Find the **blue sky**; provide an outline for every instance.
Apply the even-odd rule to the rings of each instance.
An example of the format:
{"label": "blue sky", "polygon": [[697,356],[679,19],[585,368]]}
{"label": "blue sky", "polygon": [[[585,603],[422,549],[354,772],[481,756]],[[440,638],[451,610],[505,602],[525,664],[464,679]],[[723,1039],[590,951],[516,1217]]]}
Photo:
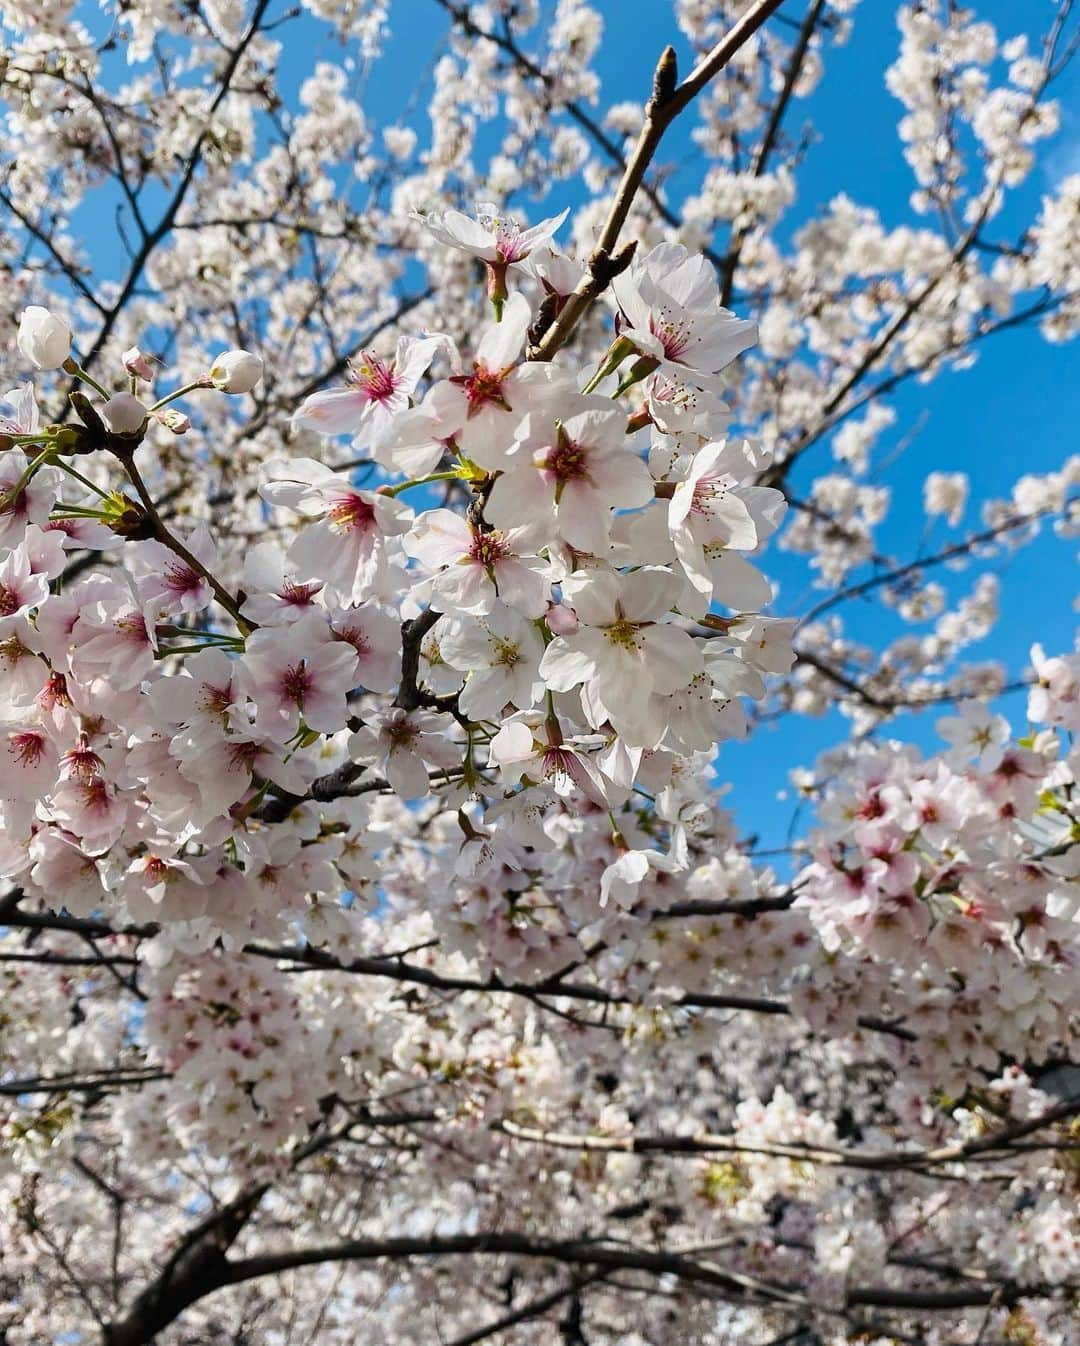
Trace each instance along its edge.
{"label": "blue sky", "polygon": [[[898,419],[878,444],[878,456],[887,459],[901,442],[911,441],[883,478],[893,490],[893,510],[877,536],[880,550],[910,560],[922,528],[921,484],[929,470],[965,470],[972,476],[974,500],[1007,494],[1020,473],[1050,471],[1076,449],[1075,427],[1080,419],[1080,364],[1075,346],[1050,346],[1031,330],[1015,330],[983,342],[974,369],[904,386],[891,400]],[[895,129],[902,110],[885,88],[884,73],[899,47],[894,4],[862,0],[848,45],[827,49],[825,78],[810,98],[794,103],[789,125],[813,121],[817,133],[798,177],[798,199],[783,227],[788,234],[841,192],[880,211],[884,225],[926,224],[909,206],[912,179]],[[1055,650],[1073,646],[1076,545],[1046,535],[1002,567],[1002,618],[994,633],[970,652],[974,658],[998,658],[1016,673],[1034,639]],[[817,752],[846,736],[846,721],[834,714],[819,722],[790,716],[744,745],[725,745],[720,758],[720,777],[735,784],[730,798],[744,832],[760,834],[763,846],[783,841],[791,806],[776,802],[793,764],[810,765]],[[425,144],[427,91],[433,62],[445,47],[449,19],[433,0],[394,0],[390,12],[391,34],[381,58],[357,79],[370,124],[376,128],[400,120],[415,125]],[[668,40],[675,44],[684,73],[691,63],[668,0],[593,0],[605,19],[606,32],[596,64],[603,86],[601,109],[620,101],[645,99],[657,55]],[[1040,197],[1080,165],[1080,65],[1073,65],[1054,90],[1063,105],[1063,128],[1006,214],[1002,233],[1017,232],[1036,213]],[[318,59],[338,62],[351,56],[324,26],[304,17],[279,32],[285,43],[283,83],[287,104]],[[1054,14],[1050,0],[975,0],[974,9],[1004,34],[1028,30],[1033,44]],[[773,547],[763,567],[781,586],[775,609],[780,615],[804,611],[819,596],[808,593],[805,562]],[[672,204],[697,187],[705,165],[681,127],[660,150],[661,161],[680,165],[668,184]],[[900,624],[878,606],[864,605],[849,629],[870,644],[895,636]],[[85,218],[98,260],[116,247],[110,211],[99,205]],[[793,480],[803,493],[813,476],[832,468],[827,440],[810,451]],[[928,746],[934,743],[934,711],[905,722],[898,731]],[[581,203],[582,186],[563,182],[546,203],[552,210]],[[971,584],[974,572],[951,576],[941,570],[936,575],[955,592]],[[84,19],[98,32],[109,20],[89,4]],[[1006,709],[1021,723],[1023,698],[1013,696]],[[798,20],[805,6],[792,0],[783,11]],[[964,525],[978,527],[977,512],[970,506]],[[497,137],[484,133],[479,144],[494,147]],[[946,538],[940,530],[930,540],[931,551]],[[121,76],[122,56],[117,52],[113,72]],[[524,203],[532,217],[540,206]]]}

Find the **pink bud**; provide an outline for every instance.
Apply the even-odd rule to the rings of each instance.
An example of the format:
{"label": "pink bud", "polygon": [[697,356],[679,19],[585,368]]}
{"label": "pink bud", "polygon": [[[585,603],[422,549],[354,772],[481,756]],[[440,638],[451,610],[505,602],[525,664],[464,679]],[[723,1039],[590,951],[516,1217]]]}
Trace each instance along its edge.
{"label": "pink bud", "polygon": [[147,356],[142,352],[138,346],[133,346],[123,353],[122,362],[127,373],[144,381],[151,382],[154,376],[154,370]]}
{"label": "pink bud", "polygon": [[153,413],[158,422],[175,434],[180,435],[186,433],[190,427],[190,418],[184,413],[172,408],[166,409]]}
{"label": "pink bud", "polygon": [[572,608],[563,603],[550,603],[545,616],[546,623],[553,634],[560,636],[568,636],[577,632],[579,625],[576,613]]}

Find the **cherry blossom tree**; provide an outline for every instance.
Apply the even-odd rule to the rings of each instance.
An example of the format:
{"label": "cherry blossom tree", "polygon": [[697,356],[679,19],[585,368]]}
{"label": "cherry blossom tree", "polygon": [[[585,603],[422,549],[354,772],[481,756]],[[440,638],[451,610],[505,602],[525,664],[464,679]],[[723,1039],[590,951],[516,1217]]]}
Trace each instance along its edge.
{"label": "cherry blossom tree", "polygon": [[[1019,477],[1005,499],[946,463],[928,475],[908,555],[883,551],[896,391],[941,377],[963,398],[963,370],[998,332],[1063,344],[1080,328],[1080,176],[1066,176],[1031,210],[1031,184],[1061,120],[1056,94],[1079,41],[1072,0],[1044,4],[1038,44],[948,0],[904,3],[889,73],[917,225],[890,224],[865,183],[796,218],[792,208],[813,137],[796,123],[840,45],[861,40],[858,0],[673,0],[649,89],[633,104],[606,101],[595,69],[615,4],[437,0],[39,4],[0,0],[0,295],[0,1190],[0,1340],[13,1346],[267,1343],[606,1346],[844,1344],[1068,1346],[1080,1340],[1080,1087],[1075,1066],[1080,979],[1080,653],[1016,645],[1009,666],[966,654],[996,623],[1009,560],[1050,529],[1066,549],[1077,531],[1080,457]],[[801,805],[781,854],[763,852],[739,825],[740,784],[719,745],[742,738],[774,757],[786,724],[839,711],[848,730],[817,762],[787,761]],[[362,99],[395,25],[440,32],[422,111],[376,126]],[[667,155],[691,145],[694,180],[678,189]],[[769,578],[781,558],[803,571],[802,595]]]}

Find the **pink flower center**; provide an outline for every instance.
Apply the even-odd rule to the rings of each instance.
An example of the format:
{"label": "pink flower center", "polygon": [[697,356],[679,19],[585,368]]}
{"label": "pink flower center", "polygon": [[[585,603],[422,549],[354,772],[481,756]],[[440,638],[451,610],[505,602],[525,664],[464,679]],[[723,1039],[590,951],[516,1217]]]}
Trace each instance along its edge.
{"label": "pink flower center", "polygon": [[661,342],[666,358],[677,362],[687,351],[691,343],[693,335],[693,325],[685,318],[676,318],[665,305],[656,316],[650,315],[649,330]]}
{"label": "pink flower center", "polygon": [[259,744],[249,741],[229,743],[228,750],[229,760],[232,768],[250,772],[260,753]]}
{"label": "pink flower center", "polygon": [[335,530],[342,533],[352,531],[363,532],[373,528],[375,520],[374,506],[359,495],[350,493],[334,500],[328,513],[328,517]]}
{"label": "pink flower center", "polygon": [[130,613],[119,619],[114,624],[117,631],[126,641],[139,645],[146,645],[150,643],[145,621],[141,614],[135,613]]}
{"label": "pink flower center", "polygon": [[546,471],[552,474],[560,484],[570,481],[580,480],[588,476],[588,449],[569,438],[560,427],[555,444],[548,449],[545,462]]}
{"label": "pink flower center", "polygon": [[452,377],[450,381],[462,387],[468,399],[468,418],[472,418],[488,405],[496,405],[507,412],[512,409],[503,392],[503,383],[511,370],[492,371],[477,363],[472,374]]}
{"label": "pink flower center", "polygon": [[353,367],[350,372],[350,377],[367,401],[383,403],[395,395],[399,382],[390,366],[385,362],[363,351],[361,364]]}
{"label": "pink flower center", "polygon": [[503,534],[494,529],[487,532],[475,532],[469,553],[470,557],[476,562],[486,567],[491,567],[509,554],[509,548],[504,540]]}
{"label": "pink flower center", "polygon": [[21,605],[19,594],[16,589],[0,584],[0,616],[4,617],[12,615],[18,611]]}
{"label": "pink flower center", "polygon": [[202,577],[188,565],[179,561],[165,563],[164,580],[167,588],[172,592],[180,595],[194,592],[200,589],[203,582]]}
{"label": "pink flower center", "polygon": [[224,715],[232,703],[231,686],[219,687],[209,684],[203,683],[197,696],[197,701],[200,708],[206,713],[218,715]]}
{"label": "pink flower center", "polygon": [[282,586],[279,596],[285,603],[298,607],[310,606],[313,596],[322,588],[322,584],[317,582],[305,584],[299,584],[286,580]]}
{"label": "pink flower center", "polygon": [[83,806],[88,812],[101,816],[108,812],[111,802],[105,781],[99,776],[83,783],[80,788]]}
{"label": "pink flower center", "polygon": [[386,727],[392,750],[411,750],[420,733],[418,727],[404,718]]}
{"label": "pink flower center", "polygon": [[496,254],[500,263],[508,264],[521,260],[529,255],[530,247],[524,240],[520,226],[514,219],[504,219],[494,216],[482,216],[480,221],[493,235]]}
{"label": "pink flower center", "polygon": [[717,505],[723,500],[735,480],[726,474],[714,477],[704,476],[695,484],[691,506],[691,513],[702,515],[710,513],[714,506],[714,501]]}
{"label": "pink flower center", "polygon": [[351,645],[361,657],[365,655],[370,651],[370,644],[362,628],[358,626],[343,628],[338,628],[336,633],[341,640]]}
{"label": "pink flower center", "polygon": [[279,690],[283,699],[295,702],[298,706],[302,705],[303,699],[311,690],[314,684],[314,680],[306,666],[301,663],[287,668],[282,674],[279,683]]}
{"label": "pink flower center", "polygon": [[91,781],[103,771],[104,763],[100,756],[91,748],[85,738],[80,738],[75,747],[62,757],[61,766],[66,773],[87,782]]}

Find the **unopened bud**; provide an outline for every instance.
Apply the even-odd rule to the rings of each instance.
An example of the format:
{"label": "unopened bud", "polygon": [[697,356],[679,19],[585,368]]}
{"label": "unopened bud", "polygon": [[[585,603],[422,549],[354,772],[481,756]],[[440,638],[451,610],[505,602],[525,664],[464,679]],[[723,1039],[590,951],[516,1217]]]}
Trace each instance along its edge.
{"label": "unopened bud", "polygon": [[209,371],[209,377],[213,386],[220,391],[232,394],[241,394],[251,392],[263,377],[263,361],[258,355],[242,350],[232,350],[217,356]]}
{"label": "unopened bud", "polygon": [[29,306],[22,312],[17,337],[17,345],[23,356],[40,371],[61,368],[70,355],[72,340],[72,332],[66,322],[42,306]]}
{"label": "unopened bud", "polygon": [[578,619],[575,611],[567,605],[560,603],[550,603],[544,618],[550,631],[557,636],[568,636],[576,633],[579,627]]}
{"label": "unopened bud", "polygon": [[154,375],[154,370],[147,356],[142,352],[138,346],[133,346],[123,353],[122,362],[127,373],[146,382],[152,382]]}
{"label": "unopened bud", "polygon": [[166,408],[153,414],[159,423],[176,435],[182,435],[190,429],[190,418],[184,413],[172,408]]}
{"label": "unopened bud", "polygon": [[147,410],[137,398],[129,393],[117,393],[98,409],[110,432],[116,435],[128,436],[137,434],[144,427],[147,417]]}

